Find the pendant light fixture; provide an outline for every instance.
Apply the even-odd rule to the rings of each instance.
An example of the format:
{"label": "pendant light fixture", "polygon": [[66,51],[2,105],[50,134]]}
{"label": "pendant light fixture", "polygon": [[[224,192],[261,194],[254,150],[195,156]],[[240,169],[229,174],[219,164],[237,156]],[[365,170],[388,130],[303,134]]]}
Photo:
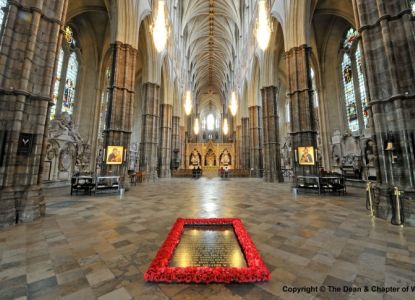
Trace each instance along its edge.
{"label": "pendant light fixture", "polygon": [[268,11],[267,4],[267,0],[259,0],[258,5],[258,17],[256,27],[256,36],[259,47],[264,51],[267,49],[270,41],[272,29],[269,10]]}
{"label": "pendant light fixture", "polygon": [[165,48],[167,43],[168,33],[168,28],[167,24],[168,24],[166,17],[165,8],[165,1],[163,0],[159,0],[158,2],[158,6],[155,20],[154,20],[153,24],[150,29],[151,29],[153,37],[154,44],[156,48],[159,53],[163,51],[164,51]]}
{"label": "pendant light fixture", "polygon": [[189,116],[192,110],[192,104],[191,93],[189,89],[186,93],[185,103],[184,105],[185,113],[188,117]]}
{"label": "pendant light fixture", "polygon": [[234,92],[232,92],[230,102],[230,109],[232,116],[236,116],[238,108],[238,105],[236,97],[236,93]]}

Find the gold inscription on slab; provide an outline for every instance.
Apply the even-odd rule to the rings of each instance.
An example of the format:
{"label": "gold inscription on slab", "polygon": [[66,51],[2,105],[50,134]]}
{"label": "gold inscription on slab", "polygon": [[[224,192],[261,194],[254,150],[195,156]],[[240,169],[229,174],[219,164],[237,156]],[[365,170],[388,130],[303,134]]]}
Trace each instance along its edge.
{"label": "gold inscription on slab", "polygon": [[247,267],[245,258],[239,243],[233,229],[233,225],[186,225],[182,234],[180,242],[176,248],[170,261],[168,266],[175,267],[201,266],[214,267]]}

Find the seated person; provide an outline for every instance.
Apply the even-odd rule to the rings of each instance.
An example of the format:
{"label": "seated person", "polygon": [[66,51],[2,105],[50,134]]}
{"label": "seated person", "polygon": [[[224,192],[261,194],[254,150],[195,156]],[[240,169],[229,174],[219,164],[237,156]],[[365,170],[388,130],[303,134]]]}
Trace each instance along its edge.
{"label": "seated person", "polygon": [[228,177],[229,175],[229,170],[228,166],[225,166],[224,173],[225,173],[225,177]]}

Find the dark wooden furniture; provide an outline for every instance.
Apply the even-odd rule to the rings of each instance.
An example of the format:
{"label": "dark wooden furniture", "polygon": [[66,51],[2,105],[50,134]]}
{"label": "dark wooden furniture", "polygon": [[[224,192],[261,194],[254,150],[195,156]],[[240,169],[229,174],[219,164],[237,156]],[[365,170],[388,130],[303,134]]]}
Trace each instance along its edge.
{"label": "dark wooden furniture", "polygon": [[332,176],[324,176],[319,178],[320,180],[320,191],[323,192],[336,192],[341,193],[344,195],[346,192],[346,186],[344,177]]}
{"label": "dark wooden furniture", "polygon": [[135,172],[133,173],[131,173],[128,175],[130,180],[130,184],[136,186],[137,184],[137,173]]}
{"label": "dark wooden furniture", "polygon": [[320,194],[326,192],[336,192],[344,194],[346,193],[346,186],[344,177],[338,176],[297,176],[295,179],[295,188],[300,189],[312,190],[316,191]]}
{"label": "dark wooden furniture", "polygon": [[71,179],[71,189],[70,194],[73,195],[73,192],[77,193],[80,191],[84,191],[82,192],[87,193],[90,195],[95,186],[94,179],[92,176],[73,176]]}

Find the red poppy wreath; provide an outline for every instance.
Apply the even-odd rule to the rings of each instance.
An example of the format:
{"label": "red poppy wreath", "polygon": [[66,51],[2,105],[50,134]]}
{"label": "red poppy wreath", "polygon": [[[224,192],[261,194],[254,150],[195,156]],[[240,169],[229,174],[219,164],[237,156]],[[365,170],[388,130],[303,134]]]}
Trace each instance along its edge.
{"label": "red poppy wreath", "polygon": [[[270,281],[270,272],[261,258],[256,248],[240,219],[233,218],[199,219],[185,219],[179,218],[173,226],[166,239],[144,275],[145,280],[151,282],[178,283],[228,283],[232,282],[243,283],[266,281]],[[246,262],[246,267],[190,266],[182,267],[168,266],[174,251],[180,242],[185,227],[194,225],[231,225],[244,255]]]}

